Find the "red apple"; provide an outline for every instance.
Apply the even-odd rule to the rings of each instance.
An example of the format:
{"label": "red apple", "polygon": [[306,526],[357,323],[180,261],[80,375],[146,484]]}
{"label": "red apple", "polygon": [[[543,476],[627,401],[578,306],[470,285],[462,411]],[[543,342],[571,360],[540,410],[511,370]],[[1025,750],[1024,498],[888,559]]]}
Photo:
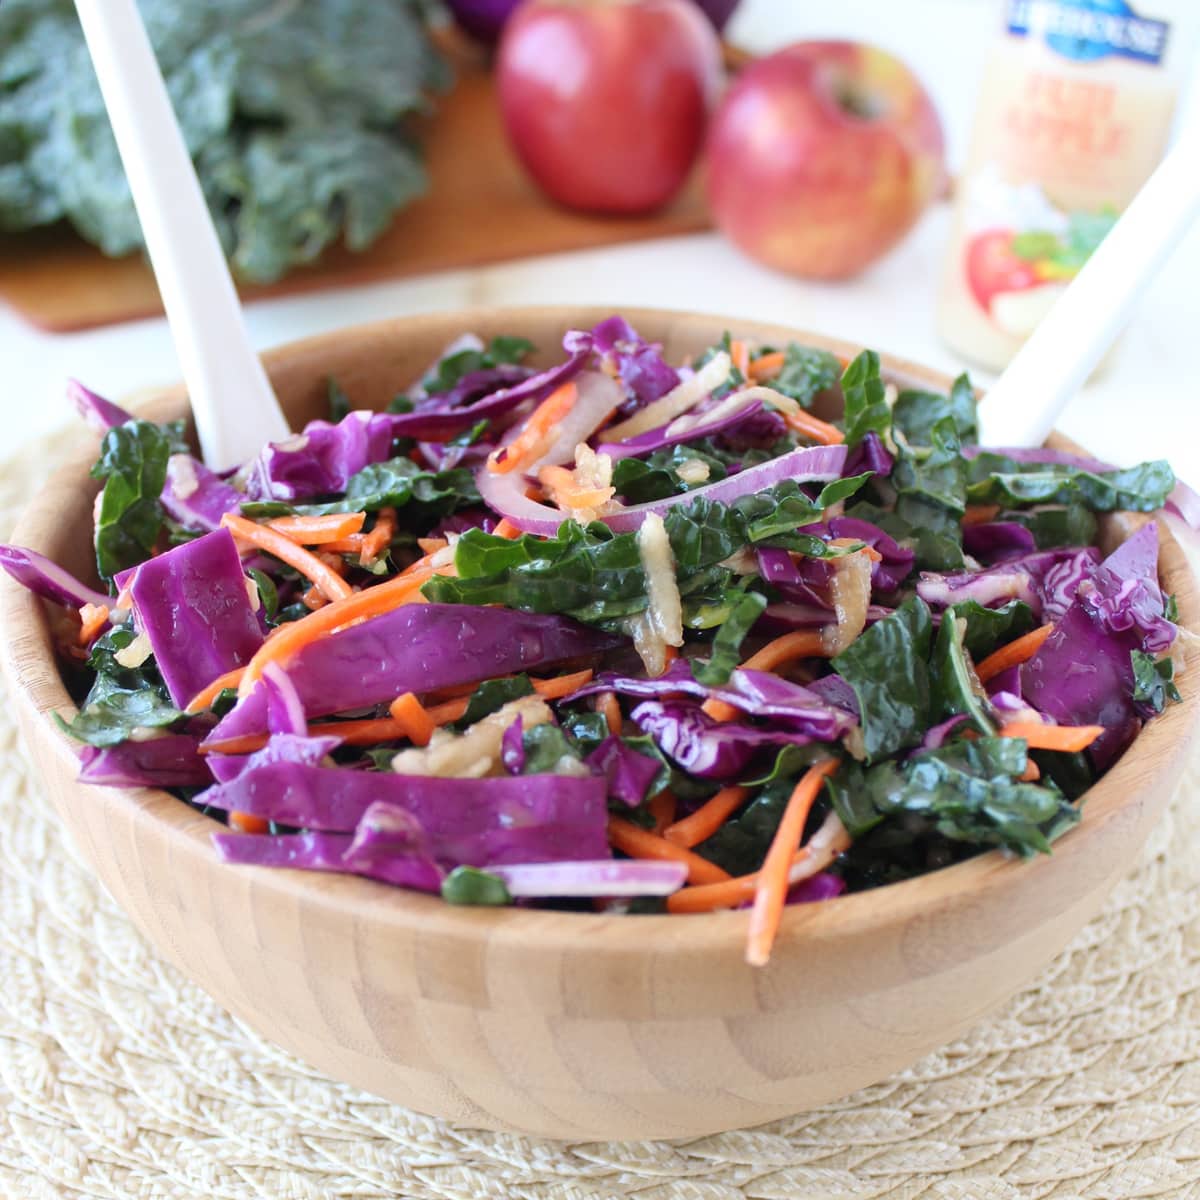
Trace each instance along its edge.
{"label": "red apple", "polygon": [[712,25],[691,0],[525,0],[505,25],[497,62],[498,91],[505,125],[515,150],[538,184],[554,199],[570,207],[605,213],[651,212],[671,199],[682,185],[702,146],[708,115],[721,79],[720,47]]}
{"label": "red apple", "polygon": [[965,257],[965,267],[969,286],[976,300],[986,310],[990,310],[994,295],[1034,288],[1041,282],[1032,263],[1018,256],[1013,249],[1014,234],[1011,230],[997,229],[976,234],[969,240]]}
{"label": "red apple", "polygon": [[753,64],[738,77],[713,119],[708,148],[707,194],[715,222],[742,250],[772,267],[807,277],[835,279],[854,275],[883,254],[907,232],[942,187],[944,176],[944,140],[938,113],[921,83],[902,62],[878,48],[846,41],[799,42]]}

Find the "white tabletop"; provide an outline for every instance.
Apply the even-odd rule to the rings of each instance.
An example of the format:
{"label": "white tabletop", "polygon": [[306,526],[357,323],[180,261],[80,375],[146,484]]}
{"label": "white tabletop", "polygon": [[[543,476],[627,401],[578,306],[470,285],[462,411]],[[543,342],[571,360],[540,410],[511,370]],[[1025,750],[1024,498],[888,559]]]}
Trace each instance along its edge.
{"label": "white tabletop", "polygon": [[[774,321],[841,337],[955,372],[964,366],[938,339],[933,322],[937,277],[948,234],[949,212],[939,205],[894,252],[849,284],[816,284],[774,274],[746,259],[716,234],[693,235],[253,303],[246,312],[252,341],[259,348],[360,321],[463,306],[580,303],[680,308]],[[1124,465],[1146,458],[1167,457],[1180,475],[1200,484],[1200,426],[1194,353],[1200,330],[1200,227],[1182,243],[1152,289],[1107,370],[1081,392],[1059,425],[1099,457]],[[797,0],[746,0],[731,31],[736,42],[761,51],[800,36],[866,37],[904,56],[926,80],[944,117],[952,166],[961,160],[973,110],[975,89],[996,10],[988,0],[909,0],[902,6],[877,0],[841,0],[835,15],[822,17]],[[62,384],[74,375],[102,393],[114,396],[172,380],[179,374],[169,332],[160,318],[65,335],[42,334],[0,307],[0,361],[3,365],[3,419],[0,423],[0,457],[11,453],[30,437],[56,428],[67,417]]]}

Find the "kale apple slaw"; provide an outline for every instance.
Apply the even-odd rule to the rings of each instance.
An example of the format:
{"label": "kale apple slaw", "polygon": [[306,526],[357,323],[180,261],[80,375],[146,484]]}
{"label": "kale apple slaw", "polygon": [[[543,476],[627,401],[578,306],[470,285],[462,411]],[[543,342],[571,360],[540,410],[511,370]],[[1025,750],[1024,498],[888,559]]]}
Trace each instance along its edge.
{"label": "kale apple slaw", "polygon": [[[562,360],[543,370],[525,364],[534,347],[521,338],[460,338],[386,411],[355,410],[331,380],[330,415],[223,476],[191,457],[180,425],[146,423],[76,384],[74,404],[101,436],[94,533],[100,592],[28,549],[0,547],[8,573],[56,605],[55,634],[82,701],[67,730],[83,743],[81,780],[102,786],[161,786],[224,823],[214,847],[227,862],[351,873],[473,904],[688,913],[749,907],[747,961],[765,963],[784,907],[905,879],[995,847],[1022,857],[1042,852],[1080,817],[1080,797],[1177,693],[1173,680],[1174,602],[1159,589],[1157,528],[1151,520],[1105,558],[1096,545],[1097,513],[1162,508],[1176,484],[1164,461],[1120,470],[1066,453],[979,448],[973,390],[963,376],[946,395],[888,385],[873,351],[845,363],[820,348],[723,340],[689,363],[669,363],[620,316],[564,336]],[[841,392],[845,417],[833,425],[813,414],[814,401]]]}

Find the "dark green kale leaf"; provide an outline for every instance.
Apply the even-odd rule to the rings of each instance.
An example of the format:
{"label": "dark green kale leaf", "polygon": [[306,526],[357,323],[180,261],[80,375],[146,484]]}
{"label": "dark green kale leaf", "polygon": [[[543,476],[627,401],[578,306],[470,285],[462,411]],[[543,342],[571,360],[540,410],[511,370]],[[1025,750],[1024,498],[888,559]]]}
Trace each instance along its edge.
{"label": "dark green kale leaf", "polygon": [[845,445],[852,450],[872,431],[883,437],[891,430],[891,411],[885,399],[885,386],[881,377],[879,356],[875,351],[864,350],[848,365],[841,379],[844,402]]}
{"label": "dark green kale leaf", "polygon": [[827,351],[792,341],[787,344],[783,365],[779,373],[767,382],[771,388],[798,401],[804,408],[810,408],[816,395],[831,388],[837,383],[841,368],[840,362],[836,356]]}
{"label": "dark green kale leaf", "polygon": [[164,523],[164,512],[160,500],[170,455],[186,450],[182,422],[160,425],[138,419],[109,429],[102,440],[99,459],[91,469],[92,477],[105,480],[95,531],[95,545],[99,574],[106,579],[147,559],[154,549]]}
{"label": "dark green kale leaf", "polygon": [[1148,716],[1161,714],[1168,702],[1180,703],[1182,699],[1174,680],[1175,664],[1169,656],[1156,660],[1150,655],[1140,650],[1134,649],[1131,654],[1134,683],[1132,698],[1141,711]]}
{"label": "dark green kale leaf", "polygon": [[[646,503],[689,491],[725,479],[727,472],[726,463],[714,453],[706,442],[698,442],[657,451],[643,459],[631,457],[620,459],[614,464],[612,483],[618,496],[628,505]],[[700,483],[689,483],[678,475],[679,468],[683,463],[699,460],[709,468],[708,476]]]}
{"label": "dark green kale leaf", "polygon": [[745,638],[766,607],[766,598],[758,593],[747,592],[742,595],[720,626],[712,644],[710,656],[706,661],[694,660],[692,668],[694,677],[707,686],[718,686],[727,683],[731,674],[740,661],[739,649]]}
{"label": "dark green kale leaf", "polygon": [[452,725],[453,730],[460,732],[481,719],[497,711],[509,702],[532,694],[534,689],[527,675],[520,674],[513,676],[487,680],[481,683],[472,694],[462,717]]}
{"label": "dark green kale leaf", "polygon": [[456,905],[500,907],[512,904],[512,899],[504,882],[500,877],[478,868],[460,865],[454,868],[444,879],[441,886],[441,897],[445,902]]}
{"label": "dark green kale leaf", "polygon": [[890,478],[897,495],[894,513],[912,529],[918,567],[936,570],[952,570],[963,566],[961,522],[966,506],[966,463],[961,454],[961,446],[953,417],[946,416],[936,422],[929,431],[931,445],[927,448],[900,446]]}
{"label": "dark green kale leaf", "polygon": [[962,373],[954,382],[949,395],[917,390],[900,391],[892,410],[893,427],[910,446],[928,446],[932,444],[933,429],[941,421],[949,417],[960,443],[972,443],[978,441],[977,407],[973,388],[967,375]]}
{"label": "dark green kale leaf", "polygon": [[[749,382],[737,366],[732,365],[728,379],[710,394],[715,399],[720,399],[744,386]],[[725,331],[720,341],[716,344],[706,349],[696,360],[693,366],[697,371],[706,364],[718,353],[722,351],[732,357],[732,339],[729,331]]]}
{"label": "dark green kale leaf", "polygon": [[114,656],[133,642],[136,636],[131,628],[123,626],[111,630],[98,639],[88,660],[88,667],[96,673],[91,688],[76,717],[69,723],[55,716],[64,731],[79,740],[98,747],[112,746],[125,741],[139,728],[162,728],[172,725],[184,715],[173,706],[152,657],[136,669],[123,667]]}
{"label": "dark green kale leaf", "polygon": [[847,649],[831,661],[833,668],[853,689],[859,702],[866,760],[874,762],[917,744],[931,724],[931,690],[928,664],[932,641],[932,624],[928,607],[917,597],[909,598],[893,613],[868,627]]}
{"label": "dark green kale leaf", "polygon": [[1097,544],[1097,520],[1087,507],[1079,503],[1062,506],[1048,506],[1022,510],[1003,510],[994,518],[998,522],[1010,522],[1022,525],[1031,531],[1038,549],[1048,549],[1063,546],[1085,546]]}
{"label": "dark green kale leaf", "polygon": [[434,368],[421,382],[427,393],[434,394],[449,391],[466,375],[481,370],[494,368],[500,365],[519,364],[535,349],[534,344],[526,338],[501,335],[493,338],[485,348],[479,350],[468,348],[442,358],[436,363]]}
{"label": "dark green kale leaf", "polygon": [[1095,473],[1074,466],[1052,463],[1021,463],[996,453],[984,452],[969,461],[967,496],[971,503],[1008,505],[1053,504],[1066,505],[1083,504],[1096,513],[1123,510],[1144,512],[1156,510],[1164,505],[1176,482],[1173,471],[1165,460],[1150,461],[1125,469]]}
{"label": "dark green kale leaf", "polygon": [[985,735],[994,734],[995,728],[983,690],[966,655],[963,645],[966,621],[957,619],[951,612],[943,614],[931,661],[931,719],[935,724],[957,715],[965,715],[974,729]]}
{"label": "dark green kale leaf", "polygon": [[726,822],[717,832],[694,848],[696,852],[735,876],[751,873],[759,869],[774,836],[795,785],[794,776],[777,779],[763,787],[741,811]]}
{"label": "dark green kale leaf", "polygon": [[1000,847],[1022,856],[1049,851],[1051,839],[1078,820],[1078,813],[1056,788],[1021,782],[1015,777],[1025,769],[1026,746],[1022,740],[997,738],[955,744],[942,750],[915,755],[903,763],[890,761],[868,768],[846,763],[828,783],[834,807],[851,836],[858,840],[884,822],[896,823],[913,838],[931,833],[980,849]]}
{"label": "dark green kale leaf", "polygon": [[974,601],[959,602],[950,607],[949,613],[966,623],[963,645],[974,661],[978,662],[999,647],[1032,630],[1036,623],[1031,607],[1022,601],[1012,600],[998,608],[987,608]]}

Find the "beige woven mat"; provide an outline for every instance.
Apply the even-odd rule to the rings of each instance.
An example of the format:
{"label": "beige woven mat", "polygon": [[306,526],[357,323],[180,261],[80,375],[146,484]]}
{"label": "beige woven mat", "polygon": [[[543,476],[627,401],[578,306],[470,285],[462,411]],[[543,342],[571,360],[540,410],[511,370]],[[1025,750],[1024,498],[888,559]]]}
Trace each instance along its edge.
{"label": "beige woven mat", "polygon": [[[1200,776],[1194,771],[1135,873],[1117,889],[1105,911],[1032,986],[965,1038],[892,1079],[820,1111],[746,1131],[687,1141],[634,1144],[560,1144],[451,1127],[335,1083],[263,1042],[158,958],[65,846],[0,706],[0,1198],[25,1200],[59,1197],[203,1197],[305,1200],[385,1198],[571,1200],[637,1196],[638,1200],[799,1200],[1072,1198],[1200,1197]],[[0,469],[0,532],[44,471],[39,454]]]}

